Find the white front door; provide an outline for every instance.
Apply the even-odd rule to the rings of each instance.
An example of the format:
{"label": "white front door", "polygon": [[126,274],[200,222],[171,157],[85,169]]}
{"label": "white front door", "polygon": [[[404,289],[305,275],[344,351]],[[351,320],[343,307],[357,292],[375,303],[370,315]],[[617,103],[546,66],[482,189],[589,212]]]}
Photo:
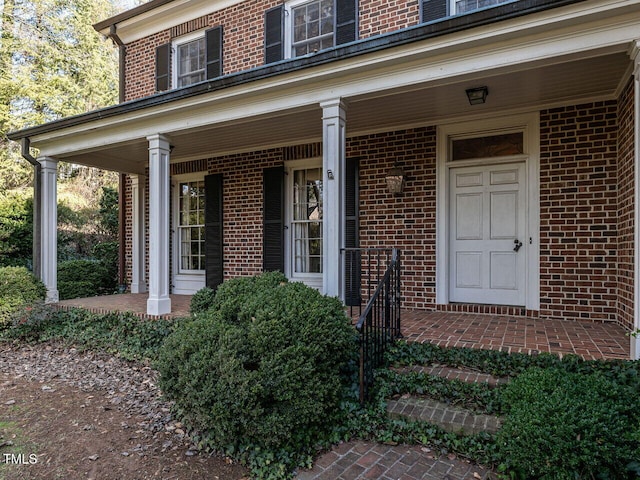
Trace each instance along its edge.
{"label": "white front door", "polygon": [[525,306],[526,252],[529,242],[526,232],[526,170],[524,162],[506,164],[470,166],[450,169],[449,223],[450,227],[449,262],[450,275],[449,298],[452,302]]}

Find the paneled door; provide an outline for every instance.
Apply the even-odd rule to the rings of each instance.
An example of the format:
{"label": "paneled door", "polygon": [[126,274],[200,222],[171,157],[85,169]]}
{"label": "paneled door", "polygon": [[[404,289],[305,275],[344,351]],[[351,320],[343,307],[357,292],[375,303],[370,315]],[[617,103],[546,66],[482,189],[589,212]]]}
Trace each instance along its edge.
{"label": "paneled door", "polygon": [[526,250],[530,240],[526,236],[526,174],[525,163],[505,164],[450,168],[449,218],[450,234],[449,263],[450,273],[449,298],[451,302],[525,306]]}

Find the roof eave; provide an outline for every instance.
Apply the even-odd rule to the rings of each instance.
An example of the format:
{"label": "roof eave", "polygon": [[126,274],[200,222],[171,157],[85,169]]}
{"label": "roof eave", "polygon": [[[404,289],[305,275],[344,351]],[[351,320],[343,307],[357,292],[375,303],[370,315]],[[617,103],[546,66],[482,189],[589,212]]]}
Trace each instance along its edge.
{"label": "roof eave", "polygon": [[[502,21],[563,6],[579,3],[588,0],[521,0],[469,14],[450,17],[398,31],[353,42],[326,50],[309,56],[290,59],[223,76],[186,87],[156,94],[116,105],[7,133],[8,139],[15,141],[94,121],[112,117],[232,87],[333,62],[346,60],[358,56],[410,43],[433,38],[497,22],[495,17]],[[172,0],[152,0],[156,7]]]}

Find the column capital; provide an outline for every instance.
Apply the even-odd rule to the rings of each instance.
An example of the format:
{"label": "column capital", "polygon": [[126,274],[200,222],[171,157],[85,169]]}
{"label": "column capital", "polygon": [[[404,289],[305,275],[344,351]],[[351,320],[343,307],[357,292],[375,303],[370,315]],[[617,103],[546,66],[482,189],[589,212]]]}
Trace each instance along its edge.
{"label": "column capital", "polygon": [[58,169],[57,168],[57,166],[59,162],[58,160],[52,157],[42,156],[44,157],[38,157],[37,160],[40,164],[42,168]]}
{"label": "column capital", "polygon": [[344,118],[345,116],[347,106],[344,100],[340,98],[336,98],[320,102],[320,106],[323,110],[323,119],[328,118],[336,117],[340,117]]}
{"label": "column capital", "polygon": [[170,138],[163,134],[154,134],[146,137],[146,138],[149,143],[149,148],[156,148],[164,150],[170,150]]}

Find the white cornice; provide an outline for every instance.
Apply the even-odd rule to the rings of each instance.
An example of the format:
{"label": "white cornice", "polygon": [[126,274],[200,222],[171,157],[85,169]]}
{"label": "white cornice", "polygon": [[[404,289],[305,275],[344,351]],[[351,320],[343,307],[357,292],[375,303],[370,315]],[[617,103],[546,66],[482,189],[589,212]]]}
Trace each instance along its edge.
{"label": "white cornice", "polygon": [[[213,1],[201,0],[176,0],[116,24],[116,32],[123,43],[127,44],[189,21],[241,3],[247,0],[217,0]],[[105,28],[99,32],[106,36],[110,34],[109,28]]]}

